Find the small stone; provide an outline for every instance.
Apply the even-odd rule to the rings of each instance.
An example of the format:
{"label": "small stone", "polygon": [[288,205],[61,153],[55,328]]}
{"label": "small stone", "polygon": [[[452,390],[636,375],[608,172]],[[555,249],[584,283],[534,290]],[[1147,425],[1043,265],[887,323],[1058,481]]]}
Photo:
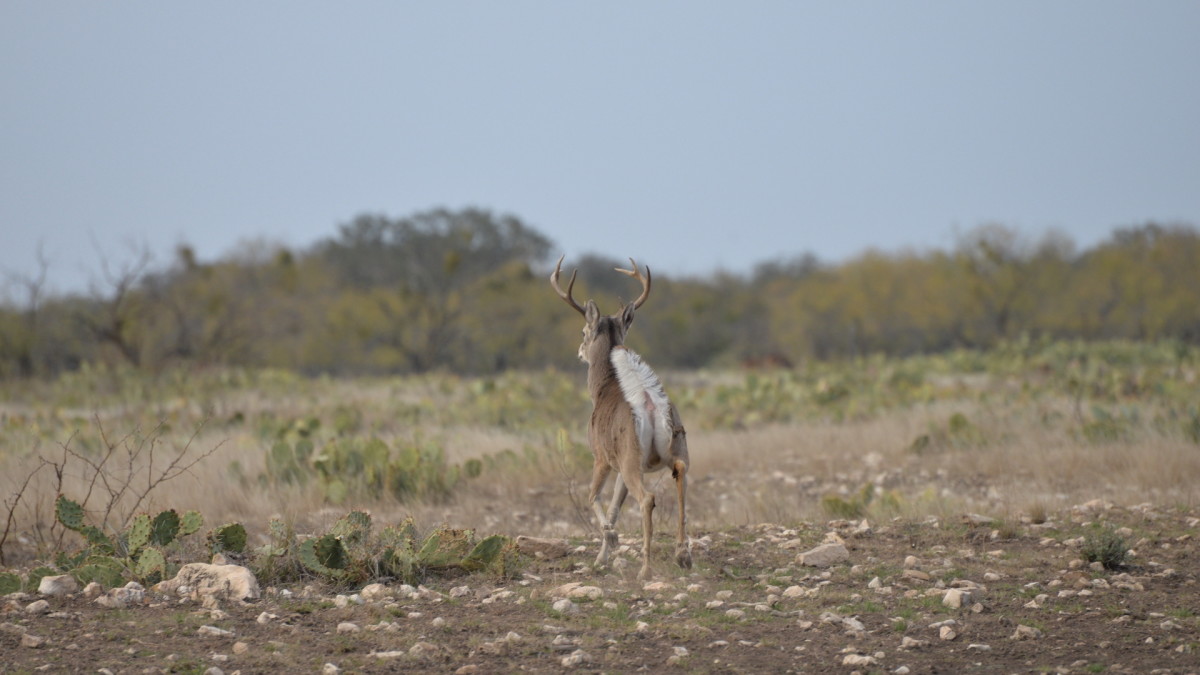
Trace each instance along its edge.
{"label": "small stone", "polygon": [[446,627],[447,623],[445,619],[441,617],[437,617],[432,620],[432,625],[436,628],[441,628]]}
{"label": "small stone", "polygon": [[843,544],[837,543],[829,543],[820,545],[810,550],[797,555],[796,562],[801,565],[822,568],[849,561],[849,552]]}
{"label": "small stone", "polygon": [[360,632],[360,628],[357,624],[350,622],[342,622],[337,625],[336,632],[339,634],[351,634]]}
{"label": "small stone", "polygon": [[519,535],[515,543],[518,550],[525,555],[541,559],[552,559],[564,557],[570,554],[573,550],[569,543],[565,540],[548,539]]}
{"label": "small stone", "polygon": [[569,591],[566,597],[574,599],[579,599],[596,600],[603,597],[604,593],[602,589],[596,586],[579,586]]}
{"label": "small stone", "polygon": [[991,649],[990,645],[977,643],[973,643],[968,645],[967,649],[971,650],[984,652],[992,650]]}
{"label": "small stone", "polygon": [[373,583],[366,586],[361,590],[360,595],[363,600],[367,602],[375,602],[380,601],[392,596],[392,593],[388,587],[380,583]]}
{"label": "small stone", "polygon": [[234,637],[234,632],[209,625],[202,625],[197,631],[197,635],[204,637]]}
{"label": "small stone", "polygon": [[235,655],[240,655],[244,654],[249,650],[249,646],[246,642],[238,641],[233,644],[232,650]]}
{"label": "small stone", "polygon": [[578,612],[578,606],[569,599],[564,598],[554,602],[552,608],[556,611],[563,614],[572,614]]}
{"label": "small stone", "polygon": [[50,606],[48,601],[41,599],[33,602],[26,606],[24,610],[26,614],[37,615],[46,614],[50,612]]}
{"label": "small stone", "polygon": [[279,618],[278,615],[264,611],[259,614],[256,619],[256,622],[260,624],[265,624],[270,622]]}
{"label": "small stone", "polygon": [[561,665],[564,667],[574,667],[590,661],[590,656],[585,651],[581,650],[576,650],[561,660]]}
{"label": "small stone", "polygon": [[651,582],[647,583],[643,586],[643,590],[647,592],[661,592],[669,590],[672,588],[671,584],[667,582],[658,581],[656,582]]}
{"label": "small stone", "polygon": [[842,664],[849,666],[872,666],[877,664],[877,661],[874,657],[870,656],[855,654],[846,654],[843,658]]}
{"label": "small stone", "polygon": [[908,555],[903,562],[903,569],[915,569],[919,563],[918,559],[912,555]]}
{"label": "small stone", "polygon": [[38,592],[43,595],[54,597],[58,597],[74,593],[80,589],[78,583],[74,578],[69,575],[54,575],[42,577],[39,583]]}
{"label": "small stone", "polygon": [[21,646],[27,648],[39,648],[46,642],[45,638],[26,633],[21,635]]}
{"label": "small stone", "polygon": [[1021,624],[1017,626],[1016,630],[1010,637],[1011,640],[1039,639],[1044,636],[1042,631],[1033,627]]}
{"label": "small stone", "polygon": [[408,651],[409,656],[418,657],[431,656],[437,653],[440,649],[435,645],[428,642],[416,642]]}
{"label": "small stone", "polygon": [[913,649],[928,646],[929,642],[925,640],[916,639],[909,636],[903,636],[900,647],[902,649]]}
{"label": "small stone", "polygon": [[893,673],[896,675],[908,675],[911,671],[909,667],[902,665],[891,671]]}
{"label": "small stone", "polygon": [[478,666],[474,664],[469,664],[462,666],[455,671],[455,675],[477,675],[480,671]]}
{"label": "small stone", "polygon": [[971,593],[960,589],[949,589],[945,594],[942,601],[943,605],[955,609],[960,609],[965,604],[970,603]]}
{"label": "small stone", "polygon": [[726,616],[732,619],[738,620],[744,618],[745,614],[744,610],[736,609],[730,609],[725,612]]}
{"label": "small stone", "polygon": [[951,626],[942,626],[939,630],[939,638],[944,641],[954,640],[957,636],[957,634]]}
{"label": "small stone", "polygon": [[464,585],[452,588],[449,593],[450,597],[455,598],[465,597],[471,593],[469,586]]}
{"label": "small stone", "polygon": [[931,580],[931,576],[927,573],[916,569],[905,569],[902,574],[904,578],[920,580],[923,581],[927,581]]}
{"label": "small stone", "polygon": [[84,599],[93,600],[104,593],[104,589],[102,585],[94,581],[88,583],[83,590]]}
{"label": "small stone", "polygon": [[325,663],[322,668],[322,675],[339,675],[341,671],[340,667],[332,663]]}

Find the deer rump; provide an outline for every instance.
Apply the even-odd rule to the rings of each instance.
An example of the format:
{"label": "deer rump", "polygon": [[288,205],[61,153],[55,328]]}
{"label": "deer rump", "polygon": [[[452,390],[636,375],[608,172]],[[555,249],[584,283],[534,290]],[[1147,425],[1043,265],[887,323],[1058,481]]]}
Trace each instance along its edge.
{"label": "deer rump", "polygon": [[639,355],[620,345],[611,351],[610,356],[621,390],[632,411],[635,429],[641,450],[643,471],[654,471],[664,468],[670,455],[670,445],[673,438],[671,405],[664,388],[658,377]]}

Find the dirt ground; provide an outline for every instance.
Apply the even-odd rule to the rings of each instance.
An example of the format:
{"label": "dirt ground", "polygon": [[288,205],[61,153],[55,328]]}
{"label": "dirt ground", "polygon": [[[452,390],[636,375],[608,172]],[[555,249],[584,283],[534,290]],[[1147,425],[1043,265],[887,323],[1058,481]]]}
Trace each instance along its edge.
{"label": "dirt ground", "polygon": [[[384,598],[362,599],[356,591],[318,585],[264,589],[263,597],[248,604],[225,603],[218,610],[148,592],[144,605],[108,610],[80,597],[49,598],[48,613],[30,614],[26,609],[38,596],[8,596],[0,615],[0,672],[242,672],[652,672],[745,673],[1200,673],[1199,512],[1148,506],[1120,507],[1096,503],[1048,516],[1045,522],[926,521],[799,523],[693,533],[694,569],[685,572],[673,566],[668,539],[656,539],[653,581],[636,581],[640,551],[632,532],[611,570],[592,570],[595,541],[572,541],[580,549],[557,559],[530,559],[516,579],[478,575],[431,578],[419,589],[388,583]],[[1117,531],[1133,550],[1122,568],[1109,570],[1082,559],[1099,522]],[[796,554],[840,537],[850,559],[822,569],[798,564]],[[958,608],[947,605],[951,589],[964,591]]]}

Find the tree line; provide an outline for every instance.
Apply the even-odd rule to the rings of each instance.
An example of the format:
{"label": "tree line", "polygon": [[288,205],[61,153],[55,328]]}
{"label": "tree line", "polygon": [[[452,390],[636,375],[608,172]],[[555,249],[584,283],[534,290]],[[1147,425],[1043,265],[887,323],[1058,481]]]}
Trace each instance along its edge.
{"label": "tree line", "polygon": [[[47,295],[45,262],[30,276],[9,275],[0,315],[0,377],[48,377],[89,364],[123,365],[152,371],[179,365],[287,368],[310,374],[417,373],[435,371],[480,374],[512,369],[573,368],[580,327],[578,315],[564,306],[547,284],[555,246],[546,236],[515,217],[476,209],[437,209],[399,218],[366,214],[339,226],[336,233],[301,251],[259,243],[214,262],[200,262],[188,246],[180,246],[170,264],[156,269],[144,252],[119,262],[100,260],[101,277],[88,293]],[[871,250],[841,263],[826,263],[808,254],[764,262],[747,275],[716,273],[704,278],[675,278],[656,272],[653,293],[629,338],[632,348],[651,354],[660,369],[767,364],[779,366],[877,353],[901,355],[990,346],[1020,337],[1095,340],[1119,339],[1200,341],[1200,233],[1191,225],[1147,224],[1115,230],[1107,240],[1080,252],[1068,237],[1052,232],[1033,239],[1002,225],[985,225],[961,235],[951,250],[888,253]],[[606,312],[639,290],[611,269],[625,263],[587,254],[563,266],[580,268],[576,297],[595,297]]]}

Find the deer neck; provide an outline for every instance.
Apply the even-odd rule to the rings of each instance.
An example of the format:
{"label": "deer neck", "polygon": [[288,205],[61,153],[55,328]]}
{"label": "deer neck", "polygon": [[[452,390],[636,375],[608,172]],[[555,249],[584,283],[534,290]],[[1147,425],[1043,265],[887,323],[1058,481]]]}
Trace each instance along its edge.
{"label": "deer neck", "polygon": [[589,364],[587,377],[589,393],[594,404],[600,399],[604,391],[611,388],[619,388],[619,384],[611,358],[611,349],[605,353],[603,358],[595,359]]}

